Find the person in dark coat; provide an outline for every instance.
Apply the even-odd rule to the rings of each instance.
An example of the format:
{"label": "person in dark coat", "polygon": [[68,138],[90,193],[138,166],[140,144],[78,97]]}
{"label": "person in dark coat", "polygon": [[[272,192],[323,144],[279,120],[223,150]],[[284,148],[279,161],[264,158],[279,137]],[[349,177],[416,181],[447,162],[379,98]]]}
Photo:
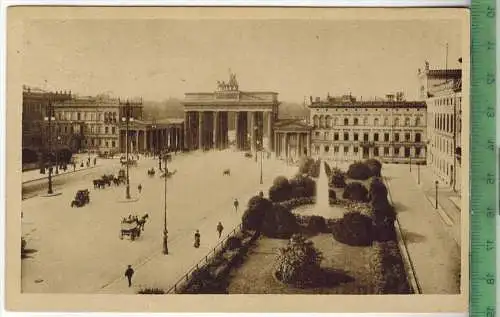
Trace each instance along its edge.
{"label": "person in dark coat", "polygon": [[235,199],[233,204],[236,212],[238,211],[238,209],[239,203],[237,199]]}
{"label": "person in dark coat", "polygon": [[138,189],[139,195],[141,193],[142,189],[142,185],[140,184],[138,185]]}
{"label": "person in dark coat", "polygon": [[221,222],[219,222],[217,226],[217,231],[219,235],[219,239],[221,237],[222,233],[222,232],[224,228]]}
{"label": "person in dark coat", "polygon": [[126,272],[125,270],[125,275],[127,278],[128,282],[128,286],[131,287],[132,279],[133,273],[134,275],[134,271],[131,266],[132,265],[128,265]]}
{"label": "person in dark coat", "polygon": [[195,248],[198,248],[200,245],[201,236],[198,229],[197,231],[196,229],[196,232],[194,236],[195,240],[194,245]]}

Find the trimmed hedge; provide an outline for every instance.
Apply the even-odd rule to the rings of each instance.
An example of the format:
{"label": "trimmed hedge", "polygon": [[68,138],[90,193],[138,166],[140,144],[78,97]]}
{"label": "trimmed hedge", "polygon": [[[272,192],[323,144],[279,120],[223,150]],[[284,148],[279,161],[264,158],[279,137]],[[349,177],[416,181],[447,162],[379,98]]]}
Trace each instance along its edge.
{"label": "trimmed hedge", "polygon": [[384,183],[381,178],[377,177],[373,177],[370,182],[370,186],[369,191],[370,199],[372,200],[379,197],[385,197],[387,200],[388,191]]}
{"label": "trimmed hedge", "polygon": [[307,222],[306,228],[311,232],[321,233],[325,233],[329,232],[329,227],[328,229],[327,223],[324,217],[315,215],[310,215],[312,216],[307,217],[306,224]]}
{"label": "trimmed hedge", "polygon": [[397,242],[393,241],[381,243],[376,241],[373,246],[375,253],[370,262],[370,266],[373,272],[374,288],[376,294],[411,294],[412,292],[406,273],[403,261]]}
{"label": "trimmed hedge", "polygon": [[316,182],[312,178],[302,175],[297,175],[289,180],[290,192],[290,198],[309,197],[314,197],[316,194]]}
{"label": "trimmed hedge", "polygon": [[368,246],[372,244],[373,240],[373,232],[372,219],[369,217],[357,211],[349,211],[340,219],[336,219],[332,224],[332,231],[334,239],[342,243],[355,246]]}
{"label": "trimmed hedge", "polygon": [[336,200],[337,198],[335,190],[331,188],[329,188],[328,192],[329,196],[329,200]]}
{"label": "trimmed hedge", "polygon": [[357,201],[364,202],[368,201],[368,191],[362,183],[358,182],[354,182],[347,184],[347,185],[344,190],[343,194],[343,198],[346,199],[353,201]]}
{"label": "trimmed hedge", "polygon": [[349,167],[347,172],[347,176],[352,179],[357,180],[366,180],[373,176],[374,176],[372,170],[368,165],[361,162],[353,162]]}
{"label": "trimmed hedge", "polygon": [[258,196],[254,196],[249,200],[247,208],[242,216],[242,228],[245,230],[254,230],[258,231],[261,227],[265,216],[265,213],[273,209],[273,205],[271,201],[263,197]]}

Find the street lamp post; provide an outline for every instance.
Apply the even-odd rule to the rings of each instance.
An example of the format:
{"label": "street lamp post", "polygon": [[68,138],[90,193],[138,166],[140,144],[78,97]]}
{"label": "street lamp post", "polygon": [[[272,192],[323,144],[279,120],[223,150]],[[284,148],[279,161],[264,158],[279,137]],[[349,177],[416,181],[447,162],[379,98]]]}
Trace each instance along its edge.
{"label": "street lamp post", "polygon": [[436,179],[435,184],[435,209],[438,209],[438,185],[439,183]]}
{"label": "street lamp post", "polygon": [[163,254],[168,255],[168,240],[167,219],[167,176],[168,171],[167,166],[168,156],[166,152],[164,155],[165,164],[164,183],[164,218],[163,239]]}
{"label": "street lamp post", "polygon": [[420,186],[420,164],[417,164],[417,182]]}
{"label": "street lamp post", "polygon": [[48,185],[48,192],[47,190],[48,195],[49,195],[53,194],[52,173],[52,160],[51,156],[52,152],[52,129],[51,122],[56,119],[53,116],[53,107],[51,97],[49,97],[48,107],[47,111],[48,113],[44,120],[48,122],[48,133],[49,151],[48,149],[49,155],[49,164]]}
{"label": "street lamp post", "polygon": [[130,103],[127,99],[127,101],[125,105],[125,117],[122,117],[122,121],[126,121],[126,199],[131,199],[130,193],[130,189],[129,168],[129,122],[134,120],[131,118],[130,109]]}
{"label": "street lamp post", "polygon": [[60,142],[61,138],[58,134],[57,139],[56,153],[56,169],[55,171],[56,175],[59,174],[59,163],[60,165],[59,158],[59,153],[58,151],[60,147]]}

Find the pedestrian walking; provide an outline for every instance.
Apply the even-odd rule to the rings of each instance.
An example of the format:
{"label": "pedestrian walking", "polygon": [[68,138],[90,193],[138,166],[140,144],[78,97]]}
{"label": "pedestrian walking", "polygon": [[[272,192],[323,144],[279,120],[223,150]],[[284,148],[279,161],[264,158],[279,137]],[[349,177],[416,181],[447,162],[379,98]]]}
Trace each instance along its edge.
{"label": "pedestrian walking", "polygon": [[235,212],[239,211],[238,210],[239,203],[237,199],[235,199],[233,204],[235,209]]}
{"label": "pedestrian walking", "polygon": [[134,271],[131,266],[132,265],[128,265],[128,266],[125,272],[125,276],[127,277],[128,282],[128,286],[131,287],[132,281],[132,277],[134,273]]}
{"label": "pedestrian walking", "polygon": [[138,189],[139,195],[141,193],[142,189],[142,185],[140,184],[138,185]]}
{"label": "pedestrian walking", "polygon": [[199,248],[200,244],[201,236],[199,232],[199,230],[196,230],[194,237],[195,241],[194,242],[194,246],[195,248]]}
{"label": "pedestrian walking", "polygon": [[96,164],[97,159],[95,157],[93,160],[94,165],[93,163],[94,167]]}
{"label": "pedestrian walking", "polygon": [[219,238],[221,237],[222,233],[222,232],[224,228],[221,222],[218,222],[217,229],[218,235],[219,233]]}
{"label": "pedestrian walking", "polygon": [[73,163],[73,170],[75,173],[76,169],[76,163]]}

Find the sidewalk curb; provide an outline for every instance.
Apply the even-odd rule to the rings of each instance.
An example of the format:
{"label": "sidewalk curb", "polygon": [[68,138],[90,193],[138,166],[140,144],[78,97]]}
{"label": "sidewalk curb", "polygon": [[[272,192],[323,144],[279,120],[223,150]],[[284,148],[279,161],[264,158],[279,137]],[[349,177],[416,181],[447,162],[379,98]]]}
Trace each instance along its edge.
{"label": "sidewalk curb", "polygon": [[[435,203],[431,197],[423,190],[422,185],[417,183],[417,187],[421,189],[424,195],[432,207],[433,209],[437,211],[441,219],[444,223],[446,225],[450,227],[451,227],[455,224],[451,218],[438,201],[438,208],[436,210],[435,206]],[[414,181],[417,182],[415,178],[412,173],[411,175]]]}
{"label": "sidewalk curb", "polygon": [[[52,177],[53,179],[64,175],[69,175],[84,171],[87,171],[101,166],[93,166],[91,167],[90,167],[78,170],[72,171],[67,172],[58,174],[53,174]],[[30,183],[38,182],[39,181],[48,179],[48,176],[44,176],[46,177],[42,177],[35,179],[29,180],[22,182],[22,185],[26,185]]]}
{"label": "sidewalk curb", "polygon": [[[395,225],[399,247],[401,251],[408,277],[410,283],[414,293],[419,294],[423,293],[420,285],[418,281],[417,275],[407,247],[406,242],[403,236],[402,229],[396,212],[396,218]],[[389,183],[385,177],[383,177],[384,182],[386,185],[389,198],[392,205],[394,205],[390,188]]]}

